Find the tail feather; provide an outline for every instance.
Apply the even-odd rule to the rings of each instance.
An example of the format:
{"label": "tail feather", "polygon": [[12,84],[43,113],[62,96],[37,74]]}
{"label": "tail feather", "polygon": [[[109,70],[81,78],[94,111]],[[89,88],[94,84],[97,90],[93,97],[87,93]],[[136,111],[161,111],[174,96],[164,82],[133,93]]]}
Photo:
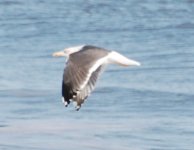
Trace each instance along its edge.
{"label": "tail feather", "polygon": [[135,66],[139,66],[142,65],[138,62],[134,60],[130,59],[129,59],[126,57],[114,51],[112,51],[109,55],[108,63],[119,64],[117,65],[125,66],[129,66],[133,65]]}

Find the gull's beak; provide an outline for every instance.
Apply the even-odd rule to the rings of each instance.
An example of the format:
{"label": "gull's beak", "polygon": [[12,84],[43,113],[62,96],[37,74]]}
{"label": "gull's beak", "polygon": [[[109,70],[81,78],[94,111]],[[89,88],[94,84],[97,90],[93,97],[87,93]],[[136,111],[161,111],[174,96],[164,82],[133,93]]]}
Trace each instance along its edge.
{"label": "gull's beak", "polygon": [[56,52],[51,55],[54,57],[59,57],[66,56],[65,52],[63,51],[58,51],[60,52]]}

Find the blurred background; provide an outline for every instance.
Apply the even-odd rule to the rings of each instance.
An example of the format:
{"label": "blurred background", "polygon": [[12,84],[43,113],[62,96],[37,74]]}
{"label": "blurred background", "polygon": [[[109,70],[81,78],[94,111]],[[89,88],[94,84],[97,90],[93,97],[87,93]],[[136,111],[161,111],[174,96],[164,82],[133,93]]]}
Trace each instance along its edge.
{"label": "blurred background", "polygon": [[[124,0],[120,1],[108,0],[54,0],[0,0],[0,149],[13,150],[58,150],[67,149],[72,150],[80,148],[87,150],[104,150],[108,149],[115,150],[165,150],[193,150],[194,119],[194,75],[194,0]],[[141,62],[141,67],[124,68],[116,66],[108,66],[105,72],[98,81],[96,89],[88,99],[79,112],[76,112],[72,106],[65,108],[61,102],[61,86],[63,70],[65,65],[65,58],[52,58],[52,53],[70,46],[80,45],[89,44],[117,51],[130,58]]]}

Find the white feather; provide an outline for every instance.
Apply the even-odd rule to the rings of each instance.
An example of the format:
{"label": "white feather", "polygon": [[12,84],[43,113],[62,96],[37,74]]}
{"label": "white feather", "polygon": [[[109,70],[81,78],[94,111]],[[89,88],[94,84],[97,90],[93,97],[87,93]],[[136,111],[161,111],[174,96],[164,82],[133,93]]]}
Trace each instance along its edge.
{"label": "white feather", "polygon": [[64,51],[66,55],[67,53],[67,57],[68,56],[73,53],[80,51],[85,45],[79,45],[81,46],[77,46],[66,48]]}
{"label": "white feather", "polygon": [[135,65],[136,66],[140,66],[140,63],[134,60],[129,59],[126,57],[114,51],[113,51],[109,53],[108,58],[108,63],[119,64],[117,65],[126,66]]}
{"label": "white feather", "polygon": [[107,62],[108,58],[108,54],[107,56],[103,57],[97,61],[96,62],[89,70],[89,72],[84,82],[80,85],[80,89],[83,89],[88,82],[89,78],[90,80],[91,74],[95,71],[96,71],[97,68],[101,65]]}

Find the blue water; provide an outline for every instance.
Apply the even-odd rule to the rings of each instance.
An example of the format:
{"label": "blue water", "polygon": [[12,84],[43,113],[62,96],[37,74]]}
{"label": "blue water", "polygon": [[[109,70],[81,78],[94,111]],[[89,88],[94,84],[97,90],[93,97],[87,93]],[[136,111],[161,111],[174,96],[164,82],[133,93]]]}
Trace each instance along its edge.
{"label": "blue water", "polygon": [[[107,1],[79,0],[0,0],[0,7],[0,150],[75,150],[79,149],[92,150],[193,150],[194,146],[194,40],[194,0],[127,0],[117,1],[111,0]],[[142,63],[141,67],[124,68],[116,66],[109,66],[101,77],[95,90],[78,113],[72,106],[65,108],[61,102],[61,83],[63,70],[65,62],[64,58],[52,58],[51,54],[66,47],[81,44],[90,44],[115,50]]]}

